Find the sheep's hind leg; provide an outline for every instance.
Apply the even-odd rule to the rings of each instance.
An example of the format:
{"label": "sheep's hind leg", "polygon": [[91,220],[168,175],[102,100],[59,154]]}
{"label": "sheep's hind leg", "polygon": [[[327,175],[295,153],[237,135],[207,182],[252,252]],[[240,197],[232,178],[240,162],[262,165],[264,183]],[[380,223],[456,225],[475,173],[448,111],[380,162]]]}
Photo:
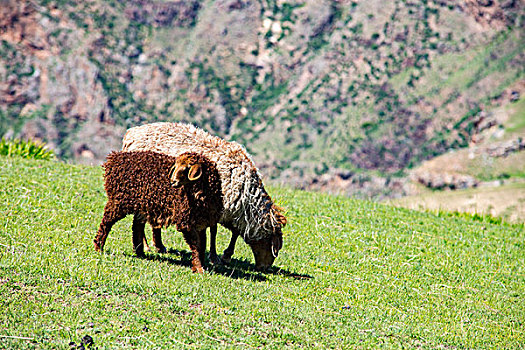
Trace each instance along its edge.
{"label": "sheep's hind leg", "polygon": [[185,240],[190,247],[192,254],[192,271],[198,273],[203,273],[204,271],[206,240],[206,229],[199,232],[184,231],[183,234]]}
{"label": "sheep's hind leg", "polygon": [[147,241],[147,240],[145,233],[143,239],[144,251],[149,252],[151,250]]}
{"label": "sheep's hind leg", "polygon": [[154,228],[152,229],[153,233],[153,244],[155,247],[158,253],[166,253],[167,251],[166,247],[163,245],[162,241],[161,232],[161,228]]}
{"label": "sheep's hind leg", "polygon": [[213,264],[217,265],[222,263],[221,259],[218,256],[216,250],[216,241],[217,229],[217,225],[215,225],[210,227],[210,248],[209,259]]}
{"label": "sheep's hind leg", "polygon": [[133,238],[132,237],[133,243],[133,249],[135,253],[138,257],[144,257],[144,250],[145,244],[147,247],[147,242],[145,238],[145,234],[144,232],[145,226],[145,222],[140,219],[138,215],[134,215],[132,226]]}
{"label": "sheep's hind leg", "polygon": [[225,263],[229,263],[231,262],[231,258],[234,253],[236,241],[240,234],[238,230],[234,229],[231,229],[232,235],[231,240],[228,246],[224,251],[221,260]]}
{"label": "sheep's hind leg", "polygon": [[126,216],[126,214],[119,212],[117,207],[112,204],[114,203],[108,202],[105,207],[104,214],[97,234],[93,242],[94,242],[95,250],[98,251],[103,251],[103,248],[108,235],[113,225],[120,220]]}

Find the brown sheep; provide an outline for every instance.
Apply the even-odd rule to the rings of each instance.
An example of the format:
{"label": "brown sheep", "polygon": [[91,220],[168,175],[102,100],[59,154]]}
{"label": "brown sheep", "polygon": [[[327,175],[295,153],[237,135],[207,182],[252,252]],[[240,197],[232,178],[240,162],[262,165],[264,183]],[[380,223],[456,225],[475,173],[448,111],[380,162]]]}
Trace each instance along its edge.
{"label": "brown sheep", "polygon": [[114,152],[109,155],[106,162],[103,166],[105,170],[105,189],[108,199],[98,233],[94,240],[95,250],[102,251],[107,237],[113,225],[130,213],[134,215],[132,228],[133,234],[133,248],[137,256],[144,256],[143,244],[145,223],[148,222],[152,226],[155,246],[165,250],[160,239],[160,229],[174,224],[183,235],[192,252],[192,271],[202,273],[205,259],[206,237],[206,227],[215,227],[223,212],[221,184],[215,164],[205,157],[195,153],[185,153],[176,157],[149,151],[140,151],[136,152]]}

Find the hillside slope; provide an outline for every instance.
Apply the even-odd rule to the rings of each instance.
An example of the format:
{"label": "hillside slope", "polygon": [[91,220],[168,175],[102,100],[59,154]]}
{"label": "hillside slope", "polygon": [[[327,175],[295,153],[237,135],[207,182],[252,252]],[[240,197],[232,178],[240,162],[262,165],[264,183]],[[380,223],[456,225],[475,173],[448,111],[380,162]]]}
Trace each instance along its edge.
{"label": "hillside slope", "polygon": [[466,189],[451,191],[425,192],[392,200],[388,203],[411,209],[420,210],[429,210],[434,212],[442,210],[454,212],[465,212],[475,215],[490,215],[494,217],[498,217],[511,222],[521,223],[525,223],[525,181],[522,182],[500,185],[493,187],[483,187],[472,189]]}
{"label": "hillside slope", "polygon": [[506,102],[517,82],[523,81],[525,64],[523,34],[524,6],[522,1],[384,1],[295,1],[253,0],[131,1],[7,0],[0,10],[0,134],[44,139],[63,158],[91,163],[101,161],[110,150],[118,148],[125,129],[133,125],[160,120],[191,122],[223,137],[241,142],[254,154],[256,162],[267,176],[300,187],[319,187],[320,174],[329,182],[350,179],[343,185],[368,184],[369,192],[389,190],[402,193],[403,184],[394,177],[424,160],[453,148],[464,147],[478,131],[476,125],[482,111]]}
{"label": "hillside slope", "polygon": [[425,162],[410,171],[410,195],[390,202],[413,209],[444,210],[488,214],[517,222],[525,222],[525,100],[523,97],[507,105],[493,109],[482,115],[479,125],[485,125],[466,148],[450,151]]}
{"label": "hillside slope", "polygon": [[[459,183],[462,178],[471,182],[470,187],[475,184],[480,185],[500,180],[515,179],[525,179],[525,123],[525,97],[504,106],[491,110],[480,118],[479,124],[484,124],[483,130],[476,135],[466,148],[451,151],[423,163],[412,171],[412,179],[433,188],[461,188]],[[525,92],[525,81],[522,88]]]}
{"label": "hillside slope", "polygon": [[[163,235],[169,254],[149,253],[144,260],[132,257],[131,218],[119,222],[109,235],[105,254],[95,252],[92,244],[105,204],[101,167],[75,166],[57,162],[0,157],[0,250],[0,348],[37,349],[71,348],[70,343],[95,343],[91,348],[169,349],[178,348],[354,348],[489,349],[518,348],[525,343],[525,305],[523,301],[525,289],[524,225],[495,224],[488,217],[462,218],[443,214],[439,216],[391,207],[372,202],[280,188],[269,188],[269,193],[286,207],[289,224],[284,231],[284,245],[271,272],[263,274],[255,271],[249,246],[239,241],[232,265],[210,269],[203,275],[191,274],[189,249],[179,233],[170,228]],[[229,234],[221,230],[218,239],[219,250],[227,245]]]}

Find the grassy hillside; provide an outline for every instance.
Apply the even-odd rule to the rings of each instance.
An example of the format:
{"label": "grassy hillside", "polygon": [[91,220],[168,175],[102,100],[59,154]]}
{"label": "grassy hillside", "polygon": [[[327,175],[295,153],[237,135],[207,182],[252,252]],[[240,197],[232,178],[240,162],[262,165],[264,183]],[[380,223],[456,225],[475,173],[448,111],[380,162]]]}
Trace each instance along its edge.
{"label": "grassy hillside", "polygon": [[[413,209],[444,210],[486,214],[502,217],[507,220],[525,223],[525,153],[522,148],[504,152],[508,145],[521,143],[525,136],[525,98],[521,98],[513,103],[489,111],[486,118],[490,121],[499,120],[492,126],[487,128],[477,135],[477,140],[465,148],[448,152],[423,163],[412,171],[412,178],[414,182],[411,188],[412,195],[390,201],[394,204]],[[432,180],[436,186],[442,180],[443,187],[448,188],[462,178],[468,177],[477,184],[477,188],[449,191],[439,191],[428,188],[420,184]]]}
{"label": "grassy hillside", "polygon": [[91,163],[103,160],[111,149],[118,149],[126,128],[139,124],[161,120],[190,122],[222,137],[242,143],[252,154],[263,172],[274,179],[292,186],[312,188],[320,177],[331,170],[346,171],[358,181],[366,176],[399,177],[408,169],[448,150],[466,147],[477,132],[475,125],[481,113],[508,102],[503,96],[525,77],[523,29],[525,6],[522,1],[396,0],[392,1],[264,0],[253,1],[237,0],[212,1],[102,0],[77,1],[67,0],[7,0],[0,10],[0,134],[42,139],[54,149],[59,158]]}
{"label": "grassy hillside", "polygon": [[525,138],[525,98],[522,98],[514,103],[501,107],[489,111],[489,118],[496,121],[493,126],[484,130],[477,135],[477,142],[470,144],[468,148],[454,150],[422,163],[414,172],[449,173],[466,175],[471,176],[480,181],[490,181],[510,178],[521,179],[525,178],[525,153],[521,150],[515,150],[503,156],[497,156],[491,155],[490,149],[501,148],[503,144]]}
{"label": "grassy hillside", "polygon": [[485,187],[451,191],[440,191],[422,190],[421,194],[399,198],[388,201],[392,204],[412,209],[437,211],[442,210],[457,212],[467,212],[473,214],[490,215],[495,217],[499,217],[505,220],[520,223],[525,222],[525,182],[517,182],[500,186],[492,187]]}
{"label": "grassy hillside", "polygon": [[[145,260],[132,257],[130,218],[118,223],[109,236],[105,254],[94,253],[92,243],[105,203],[101,168],[69,165],[57,162],[0,157],[0,340],[0,348],[67,348],[70,341],[77,345],[88,334],[99,349],[122,348],[294,348],[298,347],[353,348],[518,348],[525,343],[525,265],[524,226],[491,223],[487,220],[421,213],[370,202],[270,187],[271,195],[287,208],[290,222],[285,231],[285,245],[273,270],[265,274],[254,272],[253,259],[246,244],[240,242],[232,266],[211,269],[203,275],[191,274],[189,251],[180,234],[171,229],[165,234],[169,255],[149,254]],[[224,248],[229,236],[222,230],[218,244]]]}

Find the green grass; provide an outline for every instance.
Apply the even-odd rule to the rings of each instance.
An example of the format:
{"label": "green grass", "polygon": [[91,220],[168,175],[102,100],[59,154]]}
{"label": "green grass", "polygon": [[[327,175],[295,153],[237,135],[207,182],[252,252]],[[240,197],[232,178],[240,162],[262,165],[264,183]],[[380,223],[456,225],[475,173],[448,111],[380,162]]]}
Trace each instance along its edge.
{"label": "green grass", "polygon": [[[519,348],[525,344],[525,251],[523,226],[485,222],[469,218],[421,213],[370,202],[272,187],[269,192],[287,207],[290,224],[285,228],[285,244],[273,270],[265,274],[254,272],[251,253],[245,243],[239,242],[232,266],[212,269],[203,275],[191,274],[189,251],[180,234],[171,228],[164,236],[171,254],[149,254],[146,259],[133,258],[129,218],[118,223],[109,236],[104,255],[94,252],[92,243],[105,203],[101,167],[86,167],[0,156],[0,296],[0,348],[66,349],[70,342],[80,343],[82,336],[91,335],[98,349],[133,348],[287,348],[461,348]],[[217,244],[223,250],[229,237],[222,230]]]}
{"label": "green grass", "polygon": [[512,104],[506,106],[506,109],[509,114],[509,119],[506,124],[508,125],[507,130],[510,133],[521,133],[523,136],[525,133],[525,98],[521,96],[520,100]]}

